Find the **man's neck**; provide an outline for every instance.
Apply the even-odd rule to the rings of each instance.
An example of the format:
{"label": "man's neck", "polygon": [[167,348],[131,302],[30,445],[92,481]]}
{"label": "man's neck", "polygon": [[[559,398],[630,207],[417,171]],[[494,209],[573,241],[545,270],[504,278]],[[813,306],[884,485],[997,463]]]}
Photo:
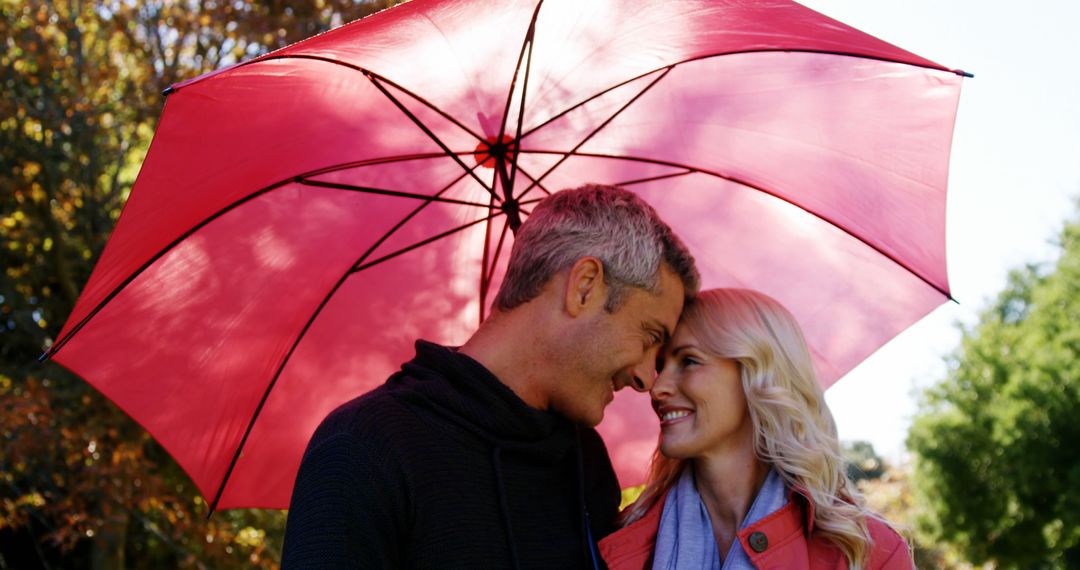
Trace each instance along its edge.
{"label": "man's neck", "polygon": [[[548,406],[547,382],[551,363],[543,358],[544,346],[542,335],[537,333],[544,328],[541,323],[535,322],[539,315],[531,315],[528,305],[515,309],[511,312],[496,312],[483,322],[477,332],[458,350],[480,363],[530,407],[546,410]],[[523,326],[531,322],[538,326]]]}

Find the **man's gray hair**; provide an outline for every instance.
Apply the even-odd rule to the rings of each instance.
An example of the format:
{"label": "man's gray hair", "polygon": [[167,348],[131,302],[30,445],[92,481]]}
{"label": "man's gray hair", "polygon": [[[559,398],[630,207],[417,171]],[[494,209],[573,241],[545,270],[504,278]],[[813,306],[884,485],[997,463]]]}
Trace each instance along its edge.
{"label": "man's gray hair", "polygon": [[547,282],[558,272],[569,268],[582,257],[593,256],[602,262],[609,294],[604,308],[611,313],[621,306],[630,286],[654,293],[659,291],[661,262],[665,262],[682,281],[688,298],[696,294],[700,286],[700,279],[693,257],[667,224],[663,222],[653,208],[637,195],[617,186],[588,184],[578,188],[557,192],[541,201],[517,232],[504,281],[495,300],[497,310],[509,310],[537,297]]}

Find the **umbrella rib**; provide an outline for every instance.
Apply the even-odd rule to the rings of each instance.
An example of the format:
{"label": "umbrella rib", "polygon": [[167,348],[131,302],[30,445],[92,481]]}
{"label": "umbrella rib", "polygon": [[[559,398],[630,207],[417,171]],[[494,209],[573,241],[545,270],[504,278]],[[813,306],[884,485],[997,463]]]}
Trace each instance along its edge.
{"label": "umbrella rib", "polygon": [[[552,194],[546,187],[524,169],[519,167],[521,171],[530,181],[534,183],[534,186],[530,186],[530,188],[538,188],[548,196]],[[518,202],[519,205],[536,202],[541,199],[532,200],[524,202],[520,201],[533,190],[528,189],[515,198]]]}
{"label": "umbrella rib", "polygon": [[[696,172],[692,170],[685,170],[681,172],[667,174],[625,181],[616,182],[612,185],[624,187],[636,184],[660,180],[682,176]],[[535,203],[541,201],[543,198],[534,199],[525,201],[519,201],[519,205],[523,205]],[[548,191],[541,186],[541,189],[550,194]],[[524,198],[525,194],[524,194],[518,198]]]}
{"label": "umbrella rib", "polygon": [[[383,195],[452,204],[464,205],[490,209],[490,205],[481,203],[434,196],[376,188],[355,186],[341,183],[336,183],[313,180],[305,178],[299,178],[298,182],[305,185],[379,195]],[[468,174],[464,173],[457,179],[459,180]]]}
{"label": "umbrella rib", "polygon": [[[531,63],[534,46],[536,21],[543,0],[537,3],[523,49],[523,53],[527,44],[528,54],[526,61],[525,72],[513,146],[511,148],[511,158],[509,183],[505,191],[508,195],[512,195],[518,169],[517,160],[517,151],[522,131],[526,100],[531,69]],[[508,112],[514,89],[512,84],[507,103],[507,109],[504,114],[500,142],[505,135],[505,123],[508,117]],[[517,69],[515,69],[515,80],[517,73]],[[518,65],[520,69],[520,55]]]}
{"label": "umbrella rib", "polygon": [[[485,238],[484,242],[480,276],[480,284],[479,297],[480,301],[479,314],[479,319],[482,324],[485,317],[486,295],[488,290],[487,275],[487,267],[490,244],[491,232],[491,220],[489,219],[485,226]],[[490,201],[489,209],[494,208],[494,200]]]}
{"label": "umbrella rib", "polygon": [[335,59],[321,56],[302,54],[291,54],[267,57],[253,62],[251,64],[277,59],[305,59],[325,62],[345,67],[360,72],[369,78],[373,77],[384,83],[389,85],[408,95],[415,100],[434,111],[473,137],[479,142],[485,139],[452,116],[424,98],[387,78],[369,70],[350,63]]}
{"label": "umbrella rib", "polygon": [[488,286],[490,284],[495,272],[496,264],[502,249],[507,232],[509,228],[508,224],[504,225],[494,254],[491,259],[492,259],[487,278]]}
{"label": "umbrella rib", "polygon": [[352,167],[403,162],[420,159],[439,158],[446,156],[442,153],[438,153],[363,160],[319,169],[277,182],[241,198],[210,215],[195,225],[157,252],[117,286],[69,331],[66,335],[60,338],[39,357],[39,362],[44,362],[53,356],[110,302],[132,282],[159,259],[197,231],[214,220],[246,202],[291,182],[299,182],[305,177]]}
{"label": "umbrella rib", "polygon": [[[547,189],[543,184],[522,167],[519,167],[522,173],[538,188],[543,191],[547,195],[549,196],[553,193]],[[518,197],[519,199],[525,195],[525,191]]]}
{"label": "umbrella rib", "polygon": [[683,176],[694,172],[696,171],[688,169],[682,172],[681,172],[655,176],[618,182],[613,185],[624,187],[632,185],[642,183],[666,179]]}
{"label": "umbrella rib", "polygon": [[212,221],[239,206],[274,189],[293,181],[291,178],[276,183],[242,198],[226,206],[208,217],[168,244],[148,260],[115,288],[90,312],[77,323],[67,335],[57,341],[44,353],[38,358],[39,362],[43,362],[53,356],[114,298],[149,267],[196,231],[200,229]]}
{"label": "umbrella rib", "polygon": [[522,139],[526,138],[541,129],[588,103],[605,95],[610,92],[648,76],[657,73],[662,70],[672,68],[680,64],[671,65],[651,70],[634,77],[618,83],[598,92],[591,96],[569,107],[536,126],[530,129],[521,135]]}
{"label": "umbrella rib", "polygon": [[426,201],[401,220],[389,231],[367,249],[355,263],[351,264],[342,276],[322,300],[296,338],[280,364],[267,387],[261,400],[251,418],[210,507],[208,516],[214,512],[221,497],[255,423],[276,383],[294,352],[318,316],[336,292],[353,273],[352,269],[356,264],[361,263],[396,231],[465,177],[468,173],[463,173],[433,195],[428,197]]}
{"label": "umbrella rib", "polygon": [[[535,33],[535,26],[540,8],[544,0],[540,0],[537,4],[533,14],[524,40],[519,55],[511,81],[504,111],[502,122],[500,126],[498,142],[500,142],[505,135],[506,129],[506,124],[516,86],[519,71],[527,49],[531,61],[531,47]],[[523,100],[524,98],[525,88],[523,88]],[[526,71],[526,82],[528,75],[528,71]],[[520,125],[517,133],[520,134]]]}
{"label": "umbrella rib", "polygon": [[[349,274],[353,273],[353,268],[364,261],[369,256],[383,243],[408,222],[417,215],[431,203],[431,201],[427,201],[420,205],[401,220],[392,228],[378,240],[354,263],[350,265]],[[433,196],[435,197],[440,196],[467,176],[467,173],[461,173],[460,175]],[[479,165],[472,167],[476,169]]]}
{"label": "umbrella rib", "polygon": [[455,152],[451,151],[439,137],[395,97],[390,93],[382,83],[380,78],[365,70],[363,72],[378,90],[380,91],[401,111],[451,158],[457,163],[499,202],[501,202],[493,188],[488,186],[475,172],[466,165]]}
{"label": "umbrella rib", "polygon": [[404,254],[435,241],[437,241],[475,225],[489,220],[493,218],[505,214],[501,210],[495,213],[490,215],[451,229],[412,245],[379,258],[373,261],[358,265],[351,269],[350,273],[356,273]]}
{"label": "umbrella rib", "polygon": [[[407,155],[399,155],[389,158],[367,159],[334,165],[307,172],[299,176],[308,178],[342,170],[353,168],[414,160],[442,158],[447,155],[442,152],[436,153],[426,153]],[[472,155],[473,151],[455,153],[461,155]]]}
{"label": "umbrella rib", "polygon": [[617,159],[682,168],[689,172],[680,174],[698,173],[723,179],[760,192],[787,203],[811,215],[841,231],[865,245],[913,275],[938,292],[948,300],[956,302],[950,293],[899,259],[828,217],[808,209],[789,199],[759,186],[739,178],[670,161],[640,157],[593,153],[572,152],[537,150],[522,150],[522,153],[564,155],[564,159],[570,155],[593,158]]}
{"label": "umbrella rib", "polygon": [[523,196],[556,169],[595,135],[658,83],[671,72],[674,66],[670,66],[661,73],[632,98],[623,105],[581,140],[567,153],[554,164],[545,171],[542,175],[523,191],[521,195]]}
{"label": "umbrella rib", "polygon": [[673,68],[686,63],[718,57],[759,53],[804,53],[811,54],[832,55],[892,63],[951,73],[965,77],[974,77],[970,73],[960,70],[950,70],[946,68],[926,65],[855,53],[825,50],[772,48],[766,49],[737,50],[688,58],[662,67],[651,70],[611,86],[571,106],[524,133],[521,137],[523,139],[569,113],[610,92],[666,68]]}

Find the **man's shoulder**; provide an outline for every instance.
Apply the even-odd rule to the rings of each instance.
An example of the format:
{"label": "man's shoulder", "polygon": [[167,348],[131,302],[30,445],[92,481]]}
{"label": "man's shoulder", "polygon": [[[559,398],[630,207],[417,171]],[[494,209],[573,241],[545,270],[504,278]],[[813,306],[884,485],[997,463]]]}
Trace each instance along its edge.
{"label": "man's shoulder", "polygon": [[312,443],[339,436],[363,437],[367,438],[402,424],[410,424],[414,414],[408,409],[408,405],[392,394],[384,385],[340,405],[328,414],[319,425],[312,437]]}

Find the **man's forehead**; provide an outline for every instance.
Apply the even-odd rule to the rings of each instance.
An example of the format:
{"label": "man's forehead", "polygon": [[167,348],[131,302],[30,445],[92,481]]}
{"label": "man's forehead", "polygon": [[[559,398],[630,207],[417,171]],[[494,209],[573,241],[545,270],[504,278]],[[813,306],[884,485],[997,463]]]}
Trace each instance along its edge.
{"label": "man's forehead", "polygon": [[646,325],[663,331],[665,340],[671,336],[680,316],[683,304],[683,294],[680,286],[675,290],[668,289],[657,294],[651,295],[652,299],[646,305],[642,314],[643,321]]}

